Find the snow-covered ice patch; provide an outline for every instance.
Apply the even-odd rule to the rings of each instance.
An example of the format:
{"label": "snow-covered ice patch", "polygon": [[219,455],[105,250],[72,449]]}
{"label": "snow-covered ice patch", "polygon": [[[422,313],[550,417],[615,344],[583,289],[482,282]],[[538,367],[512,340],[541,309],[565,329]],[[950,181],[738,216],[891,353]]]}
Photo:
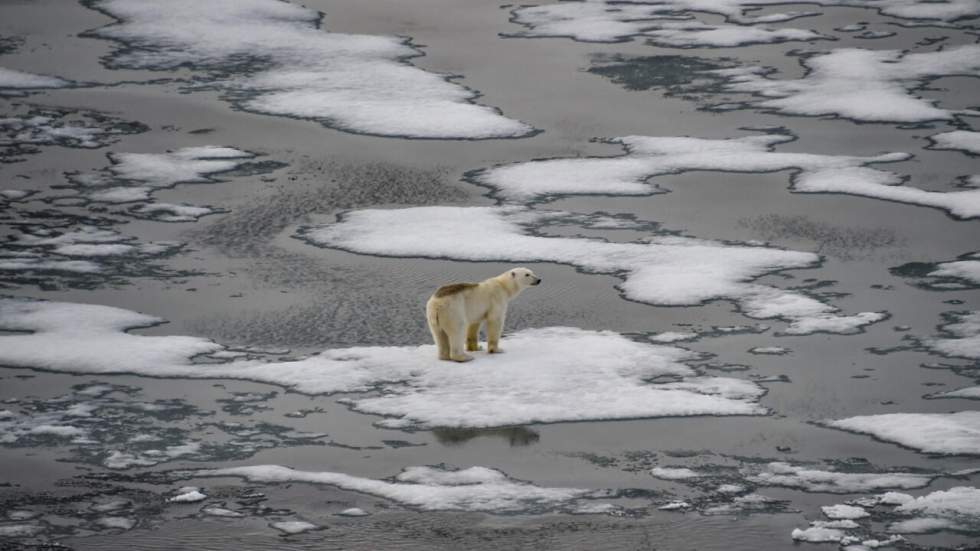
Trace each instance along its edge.
{"label": "snow-covered ice patch", "polygon": [[934,479],[934,475],[894,472],[842,472],[816,469],[798,466],[783,462],[771,462],[765,466],[764,470],[749,475],[745,478],[752,483],[764,486],[777,486],[795,488],[810,492],[837,493],[857,493],[892,488],[908,489],[925,487]]}
{"label": "snow-covered ice patch", "polygon": [[469,261],[546,262],[570,265],[587,272],[618,275],[626,280],[618,287],[628,299],[658,305],[688,306],[719,299],[734,300],[746,315],[757,318],[783,318],[791,323],[783,332],[790,334],[805,334],[817,332],[856,333],[864,326],[885,319],[887,314],[879,312],[864,312],[849,316],[838,314],[835,308],[807,295],[750,282],[755,278],[781,270],[814,266],[820,260],[815,254],[757,246],[743,246],[686,237],[654,235],[643,242],[619,243],[596,239],[543,237],[531,234],[532,226],[560,217],[564,213],[532,210],[514,206],[498,207],[424,207],[383,210],[370,209],[344,213],[336,223],[302,228],[298,235],[313,244],[364,254],[398,257],[446,258]]}
{"label": "snow-covered ice patch", "polygon": [[98,112],[64,108],[36,108],[25,114],[4,117],[0,118],[0,158],[36,152],[36,146],[45,145],[53,145],[76,148],[100,148],[114,141],[121,135],[142,132],[147,128],[138,123],[124,121]]}
{"label": "snow-covered ice patch", "polygon": [[95,524],[105,528],[121,530],[129,530],[135,527],[137,523],[136,519],[128,517],[110,516],[105,517],[101,517],[95,520]]}
{"label": "snow-covered ice patch", "polygon": [[889,532],[901,534],[914,534],[941,531],[953,531],[980,534],[980,489],[973,487],[959,486],[944,490],[937,491],[919,497],[903,500],[892,512],[894,516],[907,517],[892,523],[888,527]]}
{"label": "snow-covered ice patch", "polygon": [[865,518],[871,515],[862,507],[855,506],[844,504],[838,504],[830,506],[823,506],[821,509],[824,515],[833,520],[849,519],[851,520]]}
{"label": "snow-covered ice patch", "polygon": [[19,71],[11,69],[0,67],[0,89],[8,88],[13,89],[37,89],[60,88],[71,86],[74,83],[60,78]]}
{"label": "snow-covered ice patch", "polygon": [[922,452],[953,455],[960,454],[980,455],[980,411],[961,411],[954,413],[899,413],[859,416],[839,420],[823,421],[823,425],[834,428],[871,435],[878,439],[899,444]]}
{"label": "snow-covered ice patch", "polygon": [[539,200],[554,196],[585,194],[624,195],[649,195],[665,192],[650,180],[658,176],[692,171],[767,172],[795,170],[794,183],[803,176],[819,176],[822,172],[907,160],[911,156],[903,153],[891,153],[867,157],[773,151],[776,145],[793,141],[795,137],[784,132],[725,139],[708,139],[688,137],[666,137],[630,136],[611,139],[609,143],[621,145],[625,154],[614,157],[568,158],[545,159],[500,166],[477,171],[468,176],[472,182],[492,188],[502,198],[516,201]]}
{"label": "snow-covered ice patch", "polygon": [[254,112],[316,120],[328,126],[359,133],[420,138],[458,138],[471,139],[527,136],[532,130],[529,125],[504,117],[492,108],[473,103],[476,93],[450,81],[447,76],[424,71],[406,61],[420,52],[401,38],[326,32],[321,26],[322,14],[295,4],[273,0],[174,0],[163,5],[153,0],[97,0],[88,4],[116,18],[118,22],[89,32],[91,36],[119,41],[126,45],[112,53],[107,64],[114,68],[162,70],[189,68],[210,77],[207,88],[222,87],[236,107]]}
{"label": "snow-covered ice patch", "polygon": [[175,496],[168,498],[167,502],[176,503],[195,503],[207,499],[207,496],[197,487],[189,486],[180,488]]}
{"label": "snow-covered ice patch", "polygon": [[791,352],[788,348],[775,346],[758,346],[752,348],[748,350],[749,353],[757,355],[785,355]]}
{"label": "snow-covered ice patch", "polygon": [[803,78],[781,80],[770,78],[770,71],[760,67],[744,67],[714,71],[730,80],[724,87],[728,91],[754,94],[760,98],[746,103],[750,106],[786,114],[812,116],[836,116],[858,121],[910,123],[953,119],[958,113],[938,106],[935,101],[914,94],[925,79],[950,75],[980,76],[980,45],[969,44],[931,52],[907,53],[896,50],[870,50],[854,48],[837,49],[825,54],[802,58],[801,62],[808,71]]}
{"label": "snow-covered ice patch", "polygon": [[948,150],[959,150],[971,154],[980,155],[980,132],[957,130],[933,135],[928,138],[932,143],[929,149]]}
{"label": "snow-covered ice patch", "polygon": [[336,514],[340,516],[351,517],[360,517],[367,516],[370,514],[364,510],[360,508],[352,508],[344,509]]}
{"label": "snow-covered ice patch", "polygon": [[669,331],[667,332],[663,332],[649,337],[649,340],[656,343],[667,344],[675,342],[684,342],[694,340],[699,337],[699,333],[689,332],[683,332]]}
{"label": "snow-covered ice patch", "polygon": [[564,2],[541,6],[523,6],[512,11],[512,22],[525,26],[528,30],[504,35],[514,37],[566,37],[585,42],[620,42],[635,38],[646,38],[651,43],[659,46],[685,48],[708,47],[730,47],[798,41],[810,41],[831,38],[811,30],[730,24],[706,24],[687,17],[672,15],[664,5],[629,4],[590,1],[586,2]]}
{"label": "snow-covered ice patch", "polygon": [[980,311],[947,312],[943,316],[947,322],[939,326],[942,337],[921,339],[921,343],[930,350],[944,356],[974,359],[980,359]]}
{"label": "snow-covered ice patch", "polygon": [[188,472],[191,477],[241,477],[253,483],[301,483],[322,484],[388,499],[408,507],[425,510],[475,511],[484,512],[524,512],[535,513],[562,510],[579,500],[590,497],[594,492],[582,489],[540,487],[510,478],[502,472],[484,467],[472,467],[457,471],[438,469],[431,467],[409,467],[389,481],[364,478],[336,472],[317,472],[296,470],[278,465],[260,465]]}
{"label": "snow-covered ice patch", "polygon": [[689,468],[677,467],[654,467],[650,472],[654,477],[666,480],[681,480],[701,477],[701,474]]}
{"label": "snow-covered ice patch", "polygon": [[320,527],[314,524],[304,521],[278,521],[270,524],[271,527],[284,533],[284,534],[291,535],[299,534],[314,530],[320,529]]}
{"label": "snow-covered ice patch", "polygon": [[479,356],[467,369],[437,360],[433,345],[413,347],[364,347],[328,350],[306,359],[282,362],[240,361],[194,364],[193,357],[223,351],[224,347],[206,339],[175,336],[141,336],[125,330],[156,325],[162,320],[125,310],[102,306],[9,299],[0,301],[0,329],[31,332],[0,336],[0,361],[5,365],[74,373],[130,373],[162,377],[243,379],[280,385],[307,393],[364,392],[386,389],[380,396],[344,398],[356,411],[387,416],[381,425],[402,428],[421,426],[496,426],[528,423],[696,415],[762,415],[768,412],[756,402],[766,390],[754,383],[737,379],[701,376],[682,362],[697,358],[697,354],[678,348],[633,341],[617,333],[557,327],[525,330],[504,338],[505,356]]}

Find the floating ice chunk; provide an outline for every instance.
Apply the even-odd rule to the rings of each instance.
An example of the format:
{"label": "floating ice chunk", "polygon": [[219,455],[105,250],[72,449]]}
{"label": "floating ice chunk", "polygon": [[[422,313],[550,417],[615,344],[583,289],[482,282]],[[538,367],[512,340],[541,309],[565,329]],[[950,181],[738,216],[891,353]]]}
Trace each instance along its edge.
{"label": "floating ice chunk", "polygon": [[792,539],[796,541],[802,541],[812,543],[839,542],[846,537],[846,533],[841,529],[815,525],[804,529],[795,528],[791,534]]}
{"label": "floating ice chunk", "polygon": [[922,452],[942,454],[980,454],[980,411],[963,411],[955,413],[900,413],[860,416],[838,420],[822,422],[825,426],[855,432],[869,434],[878,439],[896,443]]}
{"label": "floating ice chunk", "polygon": [[889,532],[900,534],[918,534],[949,530],[961,530],[964,528],[953,520],[946,518],[921,517],[899,521],[889,524],[887,528]]}
{"label": "floating ice chunk", "polygon": [[899,492],[886,492],[878,497],[878,502],[887,505],[901,505],[914,500],[914,497],[908,494]]}
{"label": "floating ice chunk", "polygon": [[336,514],[340,516],[353,517],[359,517],[368,516],[369,513],[359,508],[350,508],[343,510]]}
{"label": "floating ice chunk", "polygon": [[177,495],[168,499],[167,502],[178,503],[192,503],[202,501],[208,498],[206,495],[200,491],[200,488],[196,487],[183,487],[178,490]]}
{"label": "floating ice chunk", "polygon": [[595,239],[543,237],[529,234],[528,227],[553,217],[556,213],[509,206],[505,207],[425,207],[384,210],[373,209],[347,212],[335,223],[301,229],[299,235],[313,244],[365,254],[399,257],[446,258],[471,261],[552,262],[575,266],[588,272],[610,274],[626,278],[619,288],[627,298],[656,305],[694,305],[717,299],[735,300],[747,315],[758,318],[780,317],[791,322],[785,333],[806,334],[814,328],[849,333],[858,332],[861,327],[885,318],[887,314],[869,312],[840,317],[833,307],[808,296],[748,282],[754,278],[780,270],[812,266],[819,258],[813,254],[762,247],[739,246],[699,239],[670,236],[654,236],[645,243],[613,243]]}
{"label": "floating ice chunk", "polygon": [[691,504],[685,501],[673,501],[658,507],[659,510],[669,511],[678,510],[685,510],[691,508]]}
{"label": "floating ice chunk", "polygon": [[243,513],[214,505],[209,505],[201,509],[201,512],[207,515],[228,518],[241,518],[245,516]]}
{"label": "floating ice chunk", "polygon": [[208,207],[202,207],[196,206],[154,202],[138,206],[130,211],[142,217],[152,218],[152,219],[165,222],[193,222],[204,216],[217,212],[216,210]]}
{"label": "floating ice chunk", "polygon": [[942,392],[929,395],[928,398],[953,398],[976,399],[980,399],[980,386],[971,386],[950,391]]}
{"label": "floating ice chunk", "polygon": [[725,494],[737,494],[745,491],[746,487],[740,484],[721,484],[716,490],[717,492]]}
{"label": "floating ice chunk", "polygon": [[688,468],[674,467],[654,467],[650,472],[654,477],[666,480],[681,480],[685,479],[698,478],[702,476],[701,474]]}
{"label": "floating ice chunk", "polygon": [[922,344],[933,351],[946,356],[980,359],[980,311],[969,311],[967,312],[952,312],[943,315],[948,322],[939,327],[944,336],[934,338],[922,339]]}
{"label": "floating ice chunk", "polygon": [[30,258],[0,258],[0,271],[30,272],[43,271],[66,272],[85,274],[97,273],[102,271],[102,267],[92,262],[73,260],[69,261],[63,260],[46,260]]}
{"label": "floating ice chunk", "polygon": [[5,189],[7,190],[0,190],[0,200],[11,202],[21,201],[37,192],[36,190]]}
{"label": "floating ice chunk", "polygon": [[928,137],[932,144],[929,149],[952,150],[960,150],[971,154],[980,155],[980,132],[958,130],[938,134]]}
{"label": "floating ice chunk", "polygon": [[0,67],[0,88],[27,89],[61,88],[71,86],[72,82],[60,78],[19,71]]}
{"label": "floating ice chunk", "polygon": [[930,475],[909,473],[860,473],[825,471],[801,467],[782,462],[772,462],[767,465],[765,471],[747,476],[748,481],[765,486],[780,486],[800,489],[812,492],[843,493],[856,493],[891,488],[900,488],[907,489],[925,487],[936,477]]}
{"label": "floating ice chunk", "polygon": [[9,524],[7,525],[0,525],[0,537],[17,538],[32,537],[44,532],[45,528],[43,526],[35,524]]}
{"label": "floating ice chunk", "polygon": [[803,78],[792,80],[777,80],[769,78],[766,71],[758,68],[725,69],[713,72],[731,79],[725,87],[728,91],[749,93],[762,97],[749,104],[768,110],[789,114],[813,116],[832,115],[860,121],[909,123],[951,119],[955,116],[951,111],[935,106],[933,101],[915,96],[912,91],[918,87],[923,79],[948,75],[980,75],[980,45],[971,44],[932,52],[909,53],[893,50],[838,49],[822,55],[805,58],[801,61],[808,70]]}
{"label": "floating ice chunk", "polygon": [[980,489],[971,487],[960,486],[943,491],[937,491],[904,503],[897,507],[896,511],[904,513],[923,513],[936,517],[962,516],[971,517],[980,522]]}
{"label": "floating ice chunk", "polygon": [[104,146],[113,141],[116,135],[133,133],[143,131],[144,127],[135,123],[129,123],[108,117],[100,113],[74,110],[44,109],[25,115],[0,118],[0,154],[24,152],[17,146],[30,145],[59,145],[65,147],[88,148],[96,148]]}
{"label": "floating ice chunk", "polygon": [[216,477],[237,476],[252,482],[278,483],[285,482],[301,482],[330,485],[345,490],[358,492],[385,498],[420,510],[443,510],[497,512],[530,512],[558,510],[564,505],[589,496],[591,491],[572,488],[544,488],[511,479],[502,473],[481,467],[475,467],[458,471],[445,471],[429,467],[414,467],[407,481],[397,476],[394,482],[364,478],[341,473],[300,471],[277,465],[262,465],[209,470],[193,471],[193,476]]}
{"label": "floating ice chunk", "polygon": [[101,517],[95,520],[96,524],[105,528],[124,530],[129,530],[136,526],[137,522],[135,519],[127,517],[108,516],[106,517]]}
{"label": "floating ice chunk", "polygon": [[270,526],[288,535],[293,535],[320,529],[320,527],[314,524],[304,521],[280,521],[271,523]]}
{"label": "floating ice chunk", "polygon": [[[620,195],[649,195],[663,192],[649,179],[657,176],[699,170],[738,172],[768,172],[792,170],[804,175],[839,169],[861,167],[868,164],[902,161],[911,157],[903,153],[891,153],[868,157],[780,152],[773,151],[774,146],[791,141],[795,138],[788,134],[767,134],[725,139],[708,139],[684,137],[663,137],[633,136],[614,138],[609,142],[622,145],[626,153],[619,157],[551,159],[532,161],[500,166],[475,172],[470,178],[476,183],[493,188],[497,194],[508,200],[523,201],[558,195],[589,194]],[[879,171],[867,169],[869,176]]]}
{"label": "floating ice chunk", "polygon": [[657,334],[650,337],[649,338],[652,342],[668,344],[668,343],[688,341],[697,339],[699,335],[693,332],[676,332],[670,331]]}
{"label": "floating ice chunk", "polygon": [[[896,174],[864,167],[848,167],[801,174],[796,180],[793,186],[794,191],[804,193],[842,193],[930,207],[946,210],[953,218],[964,219],[980,217],[980,189],[941,192],[924,190],[909,186],[899,185],[903,179]],[[976,53],[980,58],[980,49]]]}
{"label": "floating ice chunk", "polygon": [[566,37],[585,42],[620,42],[636,37],[650,39],[651,43],[661,46],[686,48],[701,47],[729,47],[768,43],[779,43],[791,41],[809,41],[830,38],[810,30],[726,24],[709,25],[695,21],[677,21],[684,18],[670,15],[665,6],[598,2],[563,2],[544,6],[524,6],[512,11],[512,21],[527,27],[527,31],[506,35],[520,37]]}
{"label": "floating ice chunk", "polygon": [[976,284],[980,284],[980,260],[964,260],[939,263],[934,271],[928,273],[927,276],[940,277],[947,277],[965,280]]}
{"label": "floating ice chunk", "polygon": [[136,249],[133,245],[116,243],[112,244],[79,244],[68,244],[59,246],[54,249],[54,253],[69,256],[115,256],[127,254]]}
{"label": "floating ice chunk", "polygon": [[133,503],[126,499],[113,499],[111,500],[93,504],[90,508],[96,512],[111,512],[130,507]]}
{"label": "floating ice chunk", "polygon": [[[756,402],[764,391],[753,383],[736,379],[700,377],[682,362],[698,356],[680,348],[636,342],[616,333],[557,327],[521,331],[504,338],[509,353],[501,358],[478,355],[473,369],[461,370],[455,365],[437,360],[432,345],[416,347],[365,347],[331,350],[303,360],[280,362],[241,361],[217,364],[193,364],[192,357],[224,350],[220,345],[204,339],[170,336],[144,336],[127,333],[127,329],[155,325],[162,320],[111,307],[5,299],[0,301],[0,329],[35,332],[0,335],[0,361],[5,365],[74,373],[131,373],[164,377],[244,379],[280,385],[309,393],[364,392],[385,388],[379,396],[345,398],[358,411],[393,417],[382,422],[386,426],[496,426],[529,423],[692,415],[760,415],[768,412]],[[683,379],[667,383],[648,383],[659,375]],[[115,457],[123,464],[134,458],[124,455]]]}
{"label": "floating ice chunk", "polygon": [[215,146],[210,145],[184,148],[168,153],[116,153],[109,156],[114,164],[108,169],[120,179],[143,183],[154,188],[171,187],[178,183],[197,183],[213,181],[211,175],[233,170],[254,157],[253,153],[229,147]]}
{"label": "floating ice chunk", "polygon": [[864,509],[865,508],[843,504],[838,504],[836,505],[820,507],[824,515],[833,520],[850,519],[858,519],[867,517],[871,515]]}
{"label": "floating ice chunk", "polygon": [[57,425],[43,424],[31,428],[28,432],[35,435],[48,435],[60,437],[72,437],[83,436],[87,434],[85,430],[77,427],[64,425]]}
{"label": "floating ice chunk", "polygon": [[472,103],[477,94],[449,81],[447,76],[427,72],[410,65],[407,59],[420,53],[401,39],[392,37],[331,33],[321,29],[321,13],[294,4],[272,0],[171,1],[165,6],[153,0],[99,0],[90,6],[106,12],[120,21],[91,32],[93,36],[120,41],[127,45],[111,55],[109,66],[139,69],[172,70],[183,66],[203,73],[228,92],[236,106],[252,112],[312,119],[335,128],[360,133],[421,138],[494,138],[526,136],[533,130],[528,125],[502,116],[494,109]]}

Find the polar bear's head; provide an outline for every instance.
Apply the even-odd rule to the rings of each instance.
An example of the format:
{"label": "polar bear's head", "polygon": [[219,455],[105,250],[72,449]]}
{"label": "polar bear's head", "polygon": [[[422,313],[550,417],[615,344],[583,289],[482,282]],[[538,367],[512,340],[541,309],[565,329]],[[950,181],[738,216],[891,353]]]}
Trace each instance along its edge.
{"label": "polar bear's head", "polygon": [[538,277],[530,270],[526,268],[514,268],[509,271],[509,275],[517,285],[520,290],[530,286],[535,286],[540,284],[542,280]]}

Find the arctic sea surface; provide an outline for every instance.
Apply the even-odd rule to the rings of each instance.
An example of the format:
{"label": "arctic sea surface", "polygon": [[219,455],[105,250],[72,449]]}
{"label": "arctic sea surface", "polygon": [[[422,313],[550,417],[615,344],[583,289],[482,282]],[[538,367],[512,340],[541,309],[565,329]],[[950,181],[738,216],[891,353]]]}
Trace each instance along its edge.
{"label": "arctic sea surface", "polygon": [[[12,0],[0,7],[0,550],[524,549],[582,550],[975,549],[980,534],[980,0],[928,0],[574,0],[519,4],[466,0],[80,0]],[[511,303],[500,353],[461,364],[438,361],[424,318],[424,302],[439,284],[483,279],[525,265],[544,280]]]}

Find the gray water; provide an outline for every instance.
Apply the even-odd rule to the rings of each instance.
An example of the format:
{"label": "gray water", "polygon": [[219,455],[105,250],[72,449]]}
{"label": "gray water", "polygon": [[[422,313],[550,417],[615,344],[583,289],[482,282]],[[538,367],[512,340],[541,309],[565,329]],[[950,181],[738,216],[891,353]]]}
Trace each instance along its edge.
{"label": "gray water", "polygon": [[[978,290],[935,291],[888,269],[909,263],[947,261],[978,249],[978,222],[954,220],[940,210],[844,195],[790,193],[788,172],[761,174],[697,172],[656,178],[670,194],[647,197],[574,196],[549,203],[554,209],[634,215],[688,236],[737,241],[763,240],[779,247],[823,254],[822,265],[759,279],[785,287],[832,280],[833,304],[846,313],[887,310],[892,317],[856,335],[773,336],[774,330],[702,338],[682,346],[749,368],[731,376],[769,380],[761,404],[774,412],[766,417],[703,417],[547,424],[482,430],[400,431],[375,427],[376,417],[351,411],[334,396],[306,396],[268,385],[236,381],[193,381],[125,376],[76,376],[0,367],[0,399],[36,405],[95,381],[132,388],[116,400],[177,400],[187,408],[177,419],[126,417],[105,426],[110,433],[133,423],[170,427],[175,443],[186,439],[227,442],[221,422],[268,423],[254,450],[114,471],[58,440],[0,446],[0,513],[24,508],[40,513],[47,531],[41,536],[0,539],[2,549],[31,549],[52,541],[73,549],[795,549],[790,531],[820,517],[819,508],[855,497],[762,487],[778,505],[730,516],[659,511],[655,505],[669,499],[711,500],[696,488],[650,477],[650,465],[737,466],[768,460],[947,473],[976,466],[975,456],[935,456],[812,424],[822,419],[891,412],[944,412],[977,409],[968,399],[924,400],[923,395],[970,385],[977,364],[935,357],[921,348],[902,348],[904,335],[933,336],[944,312],[978,308]],[[0,3],[0,37],[22,37],[25,43],[0,58],[3,67],[113,85],[0,97],[0,117],[46,107],[99,112],[147,126],[144,132],[116,135],[112,143],[92,150],[45,145],[0,166],[0,187],[45,190],[64,184],[63,172],[103,169],[108,151],[149,152],[213,143],[249,150],[278,165],[156,193],[157,200],[217,206],[229,211],[187,225],[134,220],[119,228],[142,241],[177,240],[188,244],[183,251],[108,279],[2,278],[3,295],[118,306],[169,320],[140,334],[205,336],[227,345],[286,348],[291,358],[333,347],[411,345],[429,341],[421,310],[431,290],[442,282],[477,280],[507,269],[509,264],[373,257],[311,246],[291,237],[301,224],[333,221],[339,211],[367,207],[495,204],[464,172],[498,164],[550,157],[618,155],[620,148],[589,139],[633,135],[731,137],[742,127],[785,126],[800,138],[779,150],[861,155],[908,150],[917,158],[888,168],[912,176],[912,185],[944,190],[958,175],[978,173],[976,159],[954,151],[925,151],[922,137],[953,128],[945,123],[907,127],[740,111],[704,112],[700,99],[668,92],[687,70],[648,78],[602,73],[603,60],[677,56],[775,66],[789,79],[802,73],[790,50],[852,47],[904,49],[926,38],[947,37],[951,44],[972,43],[976,37],[962,29],[886,27],[890,19],[868,10],[820,7],[821,15],[789,24],[838,36],[839,41],[696,50],[662,49],[636,41],[612,44],[499,37],[520,30],[497,3],[441,0],[368,2],[308,0],[305,6],[325,12],[329,31],[409,36],[425,53],[411,63],[426,70],[463,75],[457,82],[482,93],[478,101],[544,131],[516,140],[415,140],[350,134],[307,121],[235,111],[214,92],[180,93],[180,84],[149,81],[188,74],[108,69],[99,62],[115,45],[77,34],[110,22],[108,17],[71,1],[39,0]],[[493,514],[415,511],[377,497],[309,484],[256,485],[235,479],[177,480],[171,470],[271,463],[385,479],[412,465],[488,466],[539,486],[622,490],[626,515]],[[567,265],[529,263],[546,284],[513,303],[507,330],[558,325],[636,334],[759,323],[779,328],[779,321],[747,319],[725,300],[696,307],[656,307],[622,299],[613,276],[582,273]],[[164,500],[175,487],[191,484],[208,487],[209,503],[247,511],[243,518],[217,518]],[[977,105],[977,81],[968,77],[936,80],[927,95],[954,109]],[[138,525],[128,531],[97,526],[90,506],[120,496]],[[66,216],[92,215],[87,209],[32,201],[5,206],[2,232],[13,235],[16,218],[28,210],[54,209]],[[898,32],[894,37],[864,41],[832,29],[858,20]],[[911,535],[910,547],[976,545],[970,534]],[[287,537],[268,527],[271,521],[304,518],[325,529]],[[544,232],[633,240],[642,233],[545,227]],[[282,437],[275,427],[328,434],[312,443]],[[227,400],[247,391],[259,395],[245,410],[229,407]],[[975,477],[933,481],[930,491],[977,482]],[[790,348],[784,356],[749,354],[756,345]],[[361,519],[334,515],[351,506],[373,513]],[[922,368],[937,361],[960,370]]]}

